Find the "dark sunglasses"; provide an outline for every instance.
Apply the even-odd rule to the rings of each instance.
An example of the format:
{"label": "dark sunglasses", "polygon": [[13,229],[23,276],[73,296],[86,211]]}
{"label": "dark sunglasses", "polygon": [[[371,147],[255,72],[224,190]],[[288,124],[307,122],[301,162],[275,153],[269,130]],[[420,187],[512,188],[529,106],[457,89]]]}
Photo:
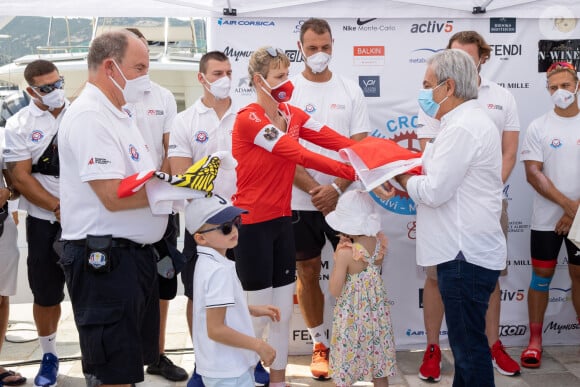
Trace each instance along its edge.
{"label": "dark sunglasses", "polygon": [[242,223],[241,220],[241,216],[237,216],[231,221],[223,223],[216,227],[197,232],[198,234],[202,234],[217,230],[221,231],[223,235],[229,235],[232,231],[234,226],[239,229]]}
{"label": "dark sunglasses", "polygon": [[271,46],[269,47],[267,47],[266,50],[269,55],[274,58],[278,56],[280,54],[284,54],[284,50],[283,52],[280,48],[275,48]]}
{"label": "dark sunglasses", "polygon": [[56,89],[62,89],[64,86],[64,78],[61,76],[58,81],[55,82],[51,84],[49,84],[38,86],[32,86],[30,87],[36,89],[41,92],[46,94],[50,93]]}

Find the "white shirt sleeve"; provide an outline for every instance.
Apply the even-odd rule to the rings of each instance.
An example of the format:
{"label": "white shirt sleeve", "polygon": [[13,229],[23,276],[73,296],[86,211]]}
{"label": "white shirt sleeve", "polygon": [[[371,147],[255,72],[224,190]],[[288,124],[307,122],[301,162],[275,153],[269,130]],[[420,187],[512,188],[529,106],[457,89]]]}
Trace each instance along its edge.
{"label": "white shirt sleeve", "polygon": [[544,162],[544,157],[542,147],[542,141],[541,128],[538,124],[538,120],[534,120],[529,126],[526,132],[522,145],[520,153],[520,161],[530,160]]}
{"label": "white shirt sleeve", "polygon": [[501,129],[504,131],[520,131],[520,123],[519,118],[516,101],[512,93],[507,91],[506,105],[504,106],[505,110],[505,127]]}
{"label": "white shirt sleeve", "polygon": [[412,177],[407,181],[407,191],[410,197],[418,204],[422,204],[432,207],[438,207],[451,199],[464,179],[466,174],[477,151],[474,145],[475,140],[471,134],[461,126],[450,126],[444,131],[440,133],[435,143],[429,144],[423,155],[425,162],[426,174]]}

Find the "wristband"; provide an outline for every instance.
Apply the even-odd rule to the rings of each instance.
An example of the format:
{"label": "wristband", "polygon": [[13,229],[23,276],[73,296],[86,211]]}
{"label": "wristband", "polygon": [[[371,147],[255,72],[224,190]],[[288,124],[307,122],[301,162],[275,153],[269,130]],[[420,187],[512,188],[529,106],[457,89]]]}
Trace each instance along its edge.
{"label": "wristband", "polygon": [[343,192],[338,185],[334,182],[332,182],[331,185],[336,191],[337,192],[339,196],[341,196]]}
{"label": "wristband", "polygon": [[9,187],[6,187],[9,192],[8,199],[6,200],[12,200],[14,195],[14,194],[13,190]]}

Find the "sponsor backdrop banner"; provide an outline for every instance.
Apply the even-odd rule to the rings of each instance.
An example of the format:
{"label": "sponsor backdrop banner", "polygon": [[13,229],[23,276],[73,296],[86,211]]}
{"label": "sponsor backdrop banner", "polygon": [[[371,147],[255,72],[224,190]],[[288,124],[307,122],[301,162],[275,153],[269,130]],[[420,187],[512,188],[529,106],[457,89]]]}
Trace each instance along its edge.
{"label": "sponsor backdrop banner", "polygon": [[[333,56],[330,67],[334,72],[351,78],[363,89],[369,109],[372,135],[391,139],[410,149],[420,148],[416,136],[418,106],[416,101],[428,58],[445,47],[454,32],[475,29],[483,35],[492,48],[492,57],[482,68],[481,74],[505,87],[513,93],[517,101],[522,129],[520,143],[531,120],[553,108],[545,86],[545,69],[554,60],[571,60],[578,66],[580,62],[580,29],[575,20],[496,18],[460,19],[367,19],[353,17],[344,19],[330,19],[334,39]],[[390,240],[388,256],[383,268],[383,276],[392,304],[391,310],[398,348],[423,349],[426,341],[422,310],[422,290],[425,278],[424,270],[415,264],[415,205],[404,192],[398,192],[396,197],[386,202],[376,200],[383,217],[384,231]],[[527,293],[531,272],[529,246],[532,188],[526,183],[523,165],[519,160],[503,191],[509,201],[508,276],[500,278],[502,303],[500,335],[506,346],[524,346],[528,339]],[[255,93],[248,83],[247,65],[250,54],[260,46],[270,45],[282,48],[291,59],[291,76],[303,70],[304,62],[297,45],[300,27],[306,18],[255,19],[240,17],[224,17],[210,20],[209,32],[211,49],[225,51],[233,66],[233,99],[239,107],[255,100]],[[549,344],[578,343],[580,330],[572,304],[566,252],[561,250],[555,276],[551,284],[550,299],[544,323],[544,343]],[[300,314],[299,306],[295,305],[290,340],[292,353],[309,353],[311,342]],[[320,281],[325,292],[332,263],[332,252],[328,245],[323,254],[323,268]],[[334,300],[326,293],[326,324],[330,327]],[[444,323],[440,334],[443,345],[447,344],[446,328]]]}

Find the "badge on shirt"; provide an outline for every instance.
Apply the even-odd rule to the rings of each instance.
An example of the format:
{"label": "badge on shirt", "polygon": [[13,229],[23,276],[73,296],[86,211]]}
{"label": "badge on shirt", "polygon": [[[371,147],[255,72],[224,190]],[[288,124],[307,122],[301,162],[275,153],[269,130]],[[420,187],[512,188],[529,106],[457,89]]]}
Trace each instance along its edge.
{"label": "badge on shirt", "polygon": [[276,140],[274,139],[278,138],[279,132],[277,128],[273,126],[269,126],[264,128],[264,135],[263,135],[266,140],[271,141]]}

